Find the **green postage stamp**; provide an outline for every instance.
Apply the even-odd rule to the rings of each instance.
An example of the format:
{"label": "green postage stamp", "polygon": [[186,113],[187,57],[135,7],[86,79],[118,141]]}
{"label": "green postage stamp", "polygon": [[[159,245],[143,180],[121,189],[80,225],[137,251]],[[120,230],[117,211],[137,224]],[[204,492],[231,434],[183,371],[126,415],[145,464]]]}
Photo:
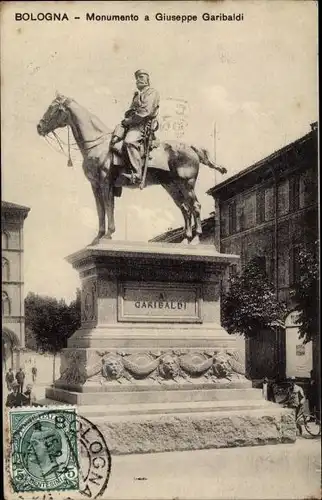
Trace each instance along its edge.
{"label": "green postage stamp", "polygon": [[10,478],[12,487],[15,492],[52,491],[79,491],[79,468],[77,438],[77,416],[75,407],[68,407],[53,409],[35,407],[37,408],[18,408],[9,411],[10,461]]}

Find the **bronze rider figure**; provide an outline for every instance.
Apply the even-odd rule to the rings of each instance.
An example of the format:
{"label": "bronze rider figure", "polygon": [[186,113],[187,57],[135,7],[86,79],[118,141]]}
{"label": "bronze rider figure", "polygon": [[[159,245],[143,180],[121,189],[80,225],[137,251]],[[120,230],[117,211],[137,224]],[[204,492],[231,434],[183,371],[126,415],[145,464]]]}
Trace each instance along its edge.
{"label": "bronze rider figure", "polygon": [[143,162],[142,157],[142,143],[145,137],[147,124],[157,117],[160,99],[159,94],[155,89],[150,86],[150,79],[147,71],[140,69],[135,72],[136,85],[137,90],[134,94],[130,107],[125,113],[124,118],[119,126],[116,127],[112,139],[112,148],[120,153],[118,144],[123,138],[122,145],[122,151],[131,169],[130,179],[133,184],[141,183]]}

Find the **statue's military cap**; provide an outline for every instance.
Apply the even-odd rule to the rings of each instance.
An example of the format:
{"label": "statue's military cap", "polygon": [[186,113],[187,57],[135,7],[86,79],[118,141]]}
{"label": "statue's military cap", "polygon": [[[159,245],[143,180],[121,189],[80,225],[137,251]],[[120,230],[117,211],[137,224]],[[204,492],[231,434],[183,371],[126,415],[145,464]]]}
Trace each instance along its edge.
{"label": "statue's military cap", "polygon": [[149,74],[146,70],[142,69],[138,69],[140,70],[135,71],[134,76],[135,74],[135,78],[136,78],[141,75],[147,75],[149,78]]}

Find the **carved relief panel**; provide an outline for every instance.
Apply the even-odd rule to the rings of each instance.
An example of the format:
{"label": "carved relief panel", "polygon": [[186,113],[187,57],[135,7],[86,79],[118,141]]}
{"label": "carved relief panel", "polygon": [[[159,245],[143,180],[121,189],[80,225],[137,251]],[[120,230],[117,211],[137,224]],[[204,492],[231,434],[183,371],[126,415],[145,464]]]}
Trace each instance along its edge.
{"label": "carved relief panel", "polygon": [[82,324],[85,323],[92,322],[97,320],[97,287],[96,282],[92,281],[83,282],[81,296],[81,318]]}

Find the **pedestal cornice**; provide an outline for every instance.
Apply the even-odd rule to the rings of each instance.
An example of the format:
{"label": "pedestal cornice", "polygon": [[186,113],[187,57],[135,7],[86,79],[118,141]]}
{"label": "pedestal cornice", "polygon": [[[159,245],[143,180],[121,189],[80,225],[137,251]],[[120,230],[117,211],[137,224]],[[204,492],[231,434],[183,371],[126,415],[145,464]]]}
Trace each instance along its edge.
{"label": "pedestal cornice", "polygon": [[146,243],[138,242],[110,241],[93,246],[89,246],[70,255],[65,259],[74,266],[77,270],[87,263],[93,261],[99,263],[103,258],[106,266],[105,260],[108,256],[110,262],[121,262],[135,257],[136,264],[140,259],[146,263],[152,260],[160,259],[164,262],[175,263],[201,263],[226,266],[237,261],[240,256],[228,254],[221,254],[215,250],[214,246],[210,245],[181,245],[161,243]]}

